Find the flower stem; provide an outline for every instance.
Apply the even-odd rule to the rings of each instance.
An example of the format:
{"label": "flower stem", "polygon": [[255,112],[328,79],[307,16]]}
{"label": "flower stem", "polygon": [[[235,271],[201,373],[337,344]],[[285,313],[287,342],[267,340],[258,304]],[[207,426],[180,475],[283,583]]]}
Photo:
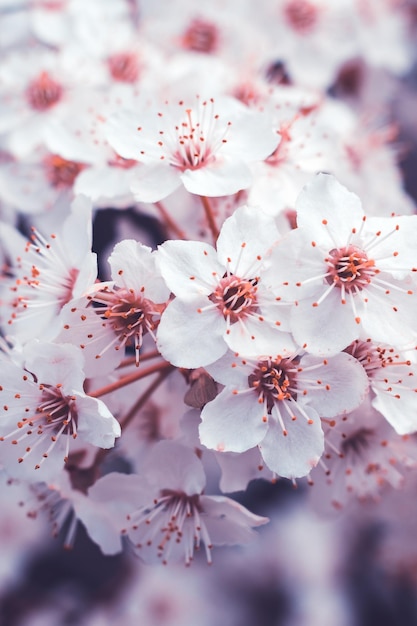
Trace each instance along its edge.
{"label": "flower stem", "polygon": [[162,219],[170,230],[181,240],[186,240],[187,237],[184,232],[177,224],[173,219],[162,203],[159,201],[154,203],[159,212]]}
{"label": "flower stem", "polygon": [[219,230],[216,223],[213,211],[211,204],[209,200],[206,196],[200,196],[202,201],[206,216],[208,224],[212,234],[214,243],[216,242],[219,234]]}
{"label": "flower stem", "polygon": [[96,398],[112,392],[143,378],[159,371],[167,369],[173,369],[174,367],[169,362],[165,361],[152,365],[145,369],[140,369],[132,373],[121,378],[113,383],[112,383],[87,394],[91,397]]}
{"label": "flower stem", "polygon": [[164,381],[166,377],[170,374],[172,370],[166,369],[165,371],[161,371],[159,375],[150,385],[145,391],[137,400],[125,416],[120,421],[120,425],[123,430],[130,423],[137,413],[147,401],[160,384]]}

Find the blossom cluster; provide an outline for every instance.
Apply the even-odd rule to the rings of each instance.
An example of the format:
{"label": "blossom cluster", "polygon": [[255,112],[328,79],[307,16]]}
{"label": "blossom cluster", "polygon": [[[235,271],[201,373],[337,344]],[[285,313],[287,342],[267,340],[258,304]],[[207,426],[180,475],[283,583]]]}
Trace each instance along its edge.
{"label": "blossom cluster", "polygon": [[[71,543],[78,520],[106,555],[122,551],[125,540],[145,562],[191,561],[201,545],[210,563],[212,545],[248,543],[267,519],[248,510],[228,494],[245,489],[253,478],[311,483],[311,497],[321,508],[338,510],[354,499],[379,498],[388,486],[397,487],[416,469],[417,395],[417,217],[413,201],[403,188],[395,144],[396,130],[387,113],[398,80],[413,64],[412,30],[408,3],[350,0],[279,0],[257,3],[204,3],[196,9],[190,1],[160,2],[34,0],[18,7],[5,3],[0,82],[0,235],[3,266],[0,285],[0,468],[7,481],[27,486],[27,507],[31,515],[47,508],[57,531],[70,518],[67,543]],[[111,246],[104,262],[97,238],[97,219],[108,208],[150,219],[158,228],[158,242],[132,232],[108,233]],[[384,85],[385,100],[376,102],[374,84]],[[214,485],[213,461],[220,469],[219,486]]]}

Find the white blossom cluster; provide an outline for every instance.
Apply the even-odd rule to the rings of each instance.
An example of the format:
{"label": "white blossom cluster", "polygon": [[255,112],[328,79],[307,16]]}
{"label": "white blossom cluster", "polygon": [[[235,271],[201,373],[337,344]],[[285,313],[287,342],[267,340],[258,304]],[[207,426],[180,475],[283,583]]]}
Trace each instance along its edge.
{"label": "white blossom cluster", "polygon": [[[26,485],[29,515],[46,508],[57,532],[70,517],[67,543],[71,544],[79,520],[105,555],[121,552],[125,538],[144,562],[192,561],[196,549],[203,545],[210,563],[212,545],[245,544],[255,536],[253,529],[268,522],[226,495],[244,489],[254,478],[304,480],[312,484],[311,497],[324,508],[338,510],[354,499],[379,498],[388,486],[398,487],[417,466],[417,217],[412,199],[405,193],[397,160],[396,129],[388,114],[398,81],[414,62],[410,4],[381,0],[306,0],[175,2],[112,0],[33,0],[15,3],[1,0],[0,125],[0,239],[1,243],[0,468],[6,482]],[[113,233],[108,266],[98,269],[93,221],[107,207],[152,218],[164,236],[159,246]],[[217,488],[213,460],[221,468]]]}

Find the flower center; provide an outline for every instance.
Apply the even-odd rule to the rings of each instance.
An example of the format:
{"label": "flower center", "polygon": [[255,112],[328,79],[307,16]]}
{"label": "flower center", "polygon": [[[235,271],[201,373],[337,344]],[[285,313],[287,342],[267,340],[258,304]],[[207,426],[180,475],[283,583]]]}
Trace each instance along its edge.
{"label": "flower center", "polygon": [[256,278],[245,280],[232,275],[223,277],[220,281],[214,293],[210,296],[210,300],[216,304],[225,318],[229,319],[233,323],[254,312],[257,308],[257,287],[258,279]]}
{"label": "flower center", "polygon": [[216,25],[201,19],[197,18],[192,21],[182,37],[182,44],[184,48],[197,52],[209,54],[215,52],[218,45],[218,33]]}
{"label": "flower center", "polygon": [[118,340],[118,344],[114,348],[118,350],[126,345],[134,345],[136,356],[137,364],[139,364],[139,351],[145,334],[149,331],[152,335],[158,323],[153,317],[160,314],[158,306],[145,298],[139,296],[132,290],[114,287],[114,288],[105,287],[93,295],[88,297],[90,301],[96,308],[97,314],[109,322],[112,329]]}
{"label": "flower center", "polygon": [[[39,462],[35,465],[35,469],[39,469],[41,465],[48,457],[58,441],[61,435],[73,436],[74,440],[77,436],[78,418],[75,396],[64,396],[59,385],[53,386],[40,383],[41,399],[38,405],[31,415],[20,420],[17,424],[17,429],[5,436],[0,438],[0,441],[11,440],[12,444],[17,445],[25,441],[25,452],[17,461],[21,463],[39,447],[38,454]],[[69,450],[69,440],[68,437],[64,459],[67,463]]]}
{"label": "flower center", "polygon": [[294,366],[294,360],[282,359],[278,359],[274,361],[270,359],[259,362],[256,368],[248,378],[249,386],[257,390],[259,401],[266,404],[268,412],[270,414],[275,402],[290,399],[296,400],[296,369]]}
{"label": "flower center", "polygon": [[127,52],[122,52],[108,57],[108,65],[111,76],[117,81],[127,83],[133,83],[137,81],[139,76],[139,65],[138,60],[135,54]]}
{"label": "flower center", "polygon": [[284,15],[290,25],[294,30],[304,34],[305,33],[312,30],[317,21],[317,9],[312,3],[307,0],[290,0],[284,8]]}
{"label": "flower center", "polygon": [[342,441],[341,446],[341,451],[343,455],[351,454],[355,456],[361,456],[361,453],[369,447],[369,438],[374,432],[366,428],[362,428],[350,435]]}
{"label": "flower center", "polygon": [[397,366],[411,366],[411,361],[403,358],[393,347],[376,345],[368,341],[364,341],[356,340],[343,351],[349,353],[360,362],[364,368],[368,376],[375,379],[382,374],[384,382],[388,382],[386,371],[383,375],[380,370],[388,367]]}
{"label": "flower center", "polygon": [[374,260],[368,258],[365,252],[353,245],[330,251],[329,257],[325,259],[328,264],[329,274],[326,281],[330,284],[334,283],[335,285],[348,291],[354,291],[361,290],[369,285],[373,276],[377,273]]}
{"label": "flower center", "polygon": [[57,155],[49,155],[44,160],[44,165],[47,177],[53,188],[60,189],[72,188],[75,180],[80,172],[84,169],[85,165],[64,159]]}
{"label": "flower center", "polygon": [[160,493],[158,498],[154,500],[152,506],[146,507],[144,506],[127,518],[133,523],[129,536],[136,541],[135,546],[138,550],[145,546],[149,548],[155,541],[155,551],[164,564],[168,562],[170,554],[176,544],[181,544],[184,551],[185,562],[188,566],[193,557],[194,550],[199,548],[201,543],[205,544],[207,561],[211,562],[210,550],[212,546],[206,525],[204,521],[204,513],[201,506],[199,495],[188,495],[182,492],[164,488]]}
{"label": "flower center", "polygon": [[57,103],[61,99],[63,91],[62,86],[51,78],[48,73],[44,71],[35,79],[29,84],[26,90],[26,95],[28,102],[32,109],[39,111],[45,111],[49,109]]}
{"label": "flower center", "polygon": [[[220,121],[220,116],[214,112],[214,99],[206,100],[202,102],[197,98],[197,105],[193,108],[187,108],[180,122],[174,126],[173,130],[159,131],[158,145],[162,153],[159,158],[162,160],[167,159],[171,165],[182,171],[199,169],[215,159],[215,155],[227,141],[226,137],[232,122]],[[182,108],[184,103],[180,100],[179,104]],[[160,117],[163,117],[163,113],[159,113]]]}

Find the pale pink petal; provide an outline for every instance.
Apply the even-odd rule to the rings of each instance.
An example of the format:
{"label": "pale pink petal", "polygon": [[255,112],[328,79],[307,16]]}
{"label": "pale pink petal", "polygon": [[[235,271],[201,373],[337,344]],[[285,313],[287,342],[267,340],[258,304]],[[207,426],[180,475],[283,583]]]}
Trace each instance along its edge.
{"label": "pale pink petal", "polygon": [[295,340],[309,352],[319,355],[326,355],[335,354],[342,350],[354,340],[358,338],[362,328],[355,320],[355,316],[349,303],[342,304],[340,298],[340,289],[334,288],[318,306],[313,306],[314,302],[312,299],[302,300],[292,309],[291,326]]}
{"label": "pale pink petal", "polygon": [[279,233],[275,224],[275,220],[253,207],[241,206],[224,223],[217,241],[217,249],[220,262],[228,268],[230,272],[239,276],[251,278],[257,275],[269,250],[279,240]]}
{"label": "pale pink petal", "polygon": [[26,345],[25,350],[26,359],[25,363],[28,370],[36,375],[38,383],[46,383],[49,385],[62,385],[63,392],[71,394],[74,389],[82,389],[85,379],[85,375],[83,370],[84,360],[81,350],[75,346],[68,344],[57,344],[42,342],[33,340]]}
{"label": "pale pink petal", "polygon": [[263,438],[268,428],[268,420],[264,410],[264,405],[257,402],[254,390],[248,392],[244,390],[233,393],[230,388],[224,390],[212,401],[206,404],[201,413],[202,422],[199,430],[201,443],[209,448],[221,451],[243,452],[257,445]]}
{"label": "pale pink petal", "polygon": [[[300,371],[297,378],[299,390],[303,389],[303,377],[311,382],[312,376],[318,381],[311,390],[309,382],[305,383],[306,395],[302,398],[319,413],[321,417],[332,417],[343,414],[349,413],[361,405],[368,391],[369,383],[368,376],[359,361],[346,353],[341,353],[323,360],[306,354],[302,359]],[[316,366],[321,362],[321,367]],[[315,369],[309,371],[310,367]]]}
{"label": "pale pink petal", "polygon": [[203,496],[200,497],[200,502],[205,516],[204,520],[210,539],[214,545],[231,545],[248,543],[254,539],[256,535],[252,528],[268,523],[268,518],[263,517],[253,514],[240,504],[229,498],[222,496]]}
{"label": "pale pink petal", "polygon": [[157,345],[163,357],[177,367],[193,368],[205,366],[221,357],[227,351],[227,346],[223,338],[225,327],[225,320],[216,307],[203,310],[203,306],[207,306],[207,299],[202,297],[189,302],[182,301],[177,298],[172,301],[165,310],[161,317],[157,332]]}
{"label": "pale pink petal", "polygon": [[[367,291],[367,305],[362,317],[362,324],[365,334],[374,340],[402,347],[417,339],[416,321],[417,301],[417,291],[406,292],[410,285],[389,279],[389,282],[392,286],[389,294],[373,288],[372,283]],[[378,278],[385,276],[381,273]],[[394,287],[399,287],[399,291]]]}
{"label": "pale pink petal", "polygon": [[284,355],[295,351],[296,345],[290,333],[282,332],[279,327],[270,322],[262,316],[253,315],[231,325],[225,336],[225,340],[230,349],[240,354],[247,356],[257,356],[264,354]]}
{"label": "pale pink petal", "polygon": [[74,394],[77,400],[77,405],[78,422],[77,431],[83,440],[96,446],[107,449],[114,446],[116,438],[120,437],[121,433],[120,425],[110,412],[104,402],[94,398],[79,394]]}
{"label": "pale pink petal", "polygon": [[329,250],[346,245],[348,238],[351,234],[353,226],[359,231],[364,213],[359,198],[353,193],[349,191],[330,174],[318,174],[303,190],[297,200],[296,206],[298,226],[306,229],[313,241],[320,245],[325,245]]}
{"label": "pale pink petal", "polygon": [[231,158],[220,156],[216,160],[209,162],[203,167],[194,170],[186,169],[180,176],[185,188],[191,193],[211,197],[224,196],[233,194],[250,186],[252,181],[252,177],[251,172],[247,164],[235,158]]}
{"label": "pale pink petal", "polygon": [[307,421],[305,415],[301,414],[295,402],[290,405],[295,420],[291,420],[285,412],[281,410],[281,414],[286,430],[286,436],[281,426],[275,419],[271,419],[266,435],[259,446],[263,458],[267,466],[278,475],[288,478],[297,478],[307,475],[317,464],[324,450],[324,438],[319,417],[311,407],[304,407],[304,412],[312,422]]}
{"label": "pale pink petal", "polygon": [[156,256],[150,247],[144,245],[134,240],[123,240],[116,244],[108,260],[111,267],[112,277],[117,286],[126,288],[127,290],[132,289],[139,295],[141,295],[157,303],[163,302],[168,299],[170,292],[158,270]]}
{"label": "pale pink petal", "polygon": [[159,261],[161,272],[168,286],[174,294],[183,299],[190,299],[198,295],[209,295],[213,292],[216,285],[216,279],[223,276],[225,269],[218,261],[216,252],[213,247],[202,242],[192,241],[182,241],[168,240],[158,248]]}
{"label": "pale pink petal", "polygon": [[181,179],[178,170],[168,164],[159,163],[155,164],[145,164],[138,170],[134,179],[131,183],[131,190],[137,201],[153,203],[162,200],[168,196],[181,186]]}
{"label": "pale pink petal", "polygon": [[173,491],[182,492],[190,496],[202,493],[206,483],[205,473],[201,462],[192,450],[182,445],[169,441],[162,441],[153,447],[142,468],[142,471],[149,485],[157,490],[169,489]]}
{"label": "pale pink petal", "polygon": [[[403,435],[417,432],[417,397],[416,388],[408,388],[404,385],[398,386],[398,377],[404,376],[403,381],[407,382],[408,371],[404,371],[404,368],[398,367],[396,371],[397,376],[387,381],[387,390],[374,388],[375,397],[372,401],[372,406],[380,412],[388,421],[398,434]],[[415,378],[413,382],[417,385]]]}

